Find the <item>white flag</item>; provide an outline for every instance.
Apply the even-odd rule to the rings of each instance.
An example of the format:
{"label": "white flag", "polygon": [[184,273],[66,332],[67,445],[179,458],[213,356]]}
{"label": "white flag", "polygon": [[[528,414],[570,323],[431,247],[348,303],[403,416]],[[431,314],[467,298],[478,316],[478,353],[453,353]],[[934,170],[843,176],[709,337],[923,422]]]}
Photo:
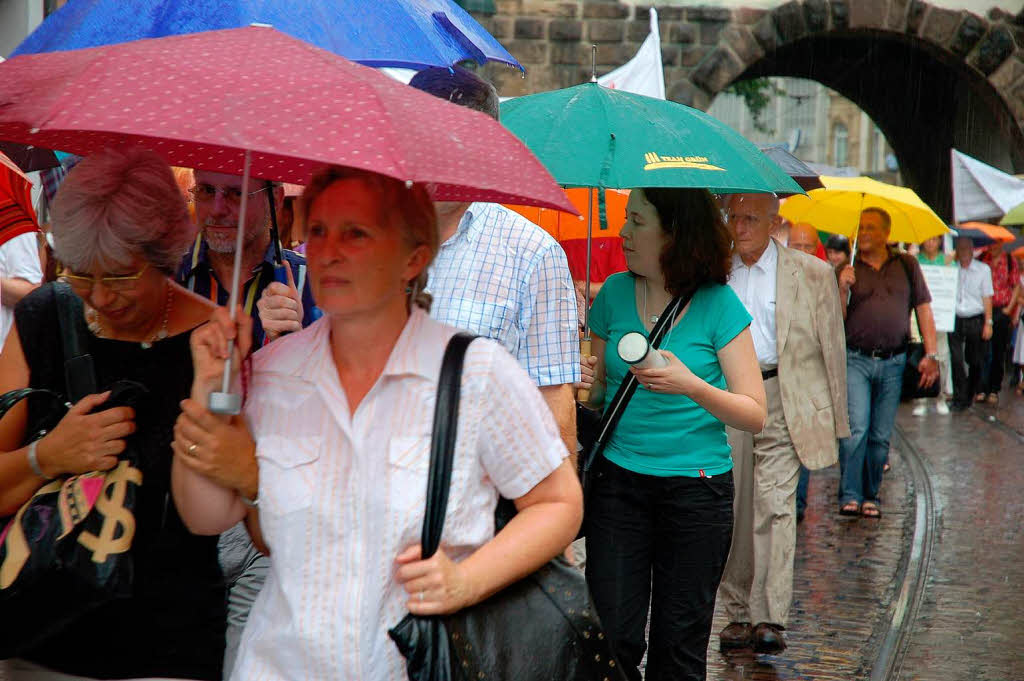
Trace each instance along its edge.
{"label": "white flag", "polygon": [[617,69],[599,78],[598,81],[602,86],[660,99],[666,98],[659,29],[656,9],[652,7],[650,11],[650,33],[641,46],[633,59]]}

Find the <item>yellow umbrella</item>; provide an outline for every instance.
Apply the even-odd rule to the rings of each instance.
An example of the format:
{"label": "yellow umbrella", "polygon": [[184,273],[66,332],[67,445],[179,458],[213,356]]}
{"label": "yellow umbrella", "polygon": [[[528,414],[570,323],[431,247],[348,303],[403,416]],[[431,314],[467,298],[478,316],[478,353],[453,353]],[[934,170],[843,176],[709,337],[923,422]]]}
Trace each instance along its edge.
{"label": "yellow umbrella", "polygon": [[872,207],[884,209],[891,217],[890,241],[920,243],[930,238],[950,232],[949,228],[929,206],[923,202],[913,190],[884,183],[865,177],[846,178],[822,176],[821,181],[825,188],[810,191],[806,196],[796,195],[786,199],[780,211],[781,215],[792,222],[808,222],[823,231],[839,234],[855,239],[863,209]]}

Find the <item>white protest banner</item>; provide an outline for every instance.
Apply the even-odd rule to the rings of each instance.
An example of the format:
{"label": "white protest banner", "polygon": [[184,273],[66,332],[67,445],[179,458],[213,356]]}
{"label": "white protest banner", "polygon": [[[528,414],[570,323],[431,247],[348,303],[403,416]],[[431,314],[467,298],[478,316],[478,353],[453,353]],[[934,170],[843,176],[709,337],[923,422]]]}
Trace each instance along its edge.
{"label": "white protest banner", "polygon": [[599,78],[598,82],[601,86],[665,100],[666,96],[657,11],[652,7],[650,11],[650,32],[632,60],[615,70]]}
{"label": "white protest banner", "polygon": [[921,265],[921,270],[932,298],[931,304],[938,333],[954,331],[956,301],[958,285],[959,267],[935,265]]}

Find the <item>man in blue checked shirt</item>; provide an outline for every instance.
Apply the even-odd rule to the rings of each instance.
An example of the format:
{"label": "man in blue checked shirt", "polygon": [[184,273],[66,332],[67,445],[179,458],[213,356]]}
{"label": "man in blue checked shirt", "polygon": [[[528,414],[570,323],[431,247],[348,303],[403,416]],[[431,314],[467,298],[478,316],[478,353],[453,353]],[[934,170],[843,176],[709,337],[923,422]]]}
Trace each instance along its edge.
{"label": "man in blue checked shirt", "polygon": [[[572,384],[580,379],[578,314],[575,290],[564,251],[552,237],[536,225],[501,205],[484,203],[437,203],[441,246],[429,273],[428,289],[433,297],[431,316],[440,321],[497,340],[519,361],[536,383],[555,417],[568,450],[575,460],[576,444],[575,410]],[[408,85],[452,102],[499,118],[499,101],[495,88],[471,72],[458,68],[430,68],[416,74]]]}

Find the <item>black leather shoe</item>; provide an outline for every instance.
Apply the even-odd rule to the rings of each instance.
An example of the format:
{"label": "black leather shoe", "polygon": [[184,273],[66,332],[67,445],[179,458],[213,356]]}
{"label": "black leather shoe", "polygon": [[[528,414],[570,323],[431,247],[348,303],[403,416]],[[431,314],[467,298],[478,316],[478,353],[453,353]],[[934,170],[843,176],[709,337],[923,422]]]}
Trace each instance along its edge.
{"label": "black leather shoe", "polygon": [[753,647],[755,652],[761,654],[777,655],[783,652],[787,647],[781,626],[769,623],[760,623],[753,629]]}
{"label": "black leather shoe", "polygon": [[750,622],[733,622],[720,632],[720,652],[726,652],[732,650],[745,649],[749,649],[753,646],[752,628]]}

